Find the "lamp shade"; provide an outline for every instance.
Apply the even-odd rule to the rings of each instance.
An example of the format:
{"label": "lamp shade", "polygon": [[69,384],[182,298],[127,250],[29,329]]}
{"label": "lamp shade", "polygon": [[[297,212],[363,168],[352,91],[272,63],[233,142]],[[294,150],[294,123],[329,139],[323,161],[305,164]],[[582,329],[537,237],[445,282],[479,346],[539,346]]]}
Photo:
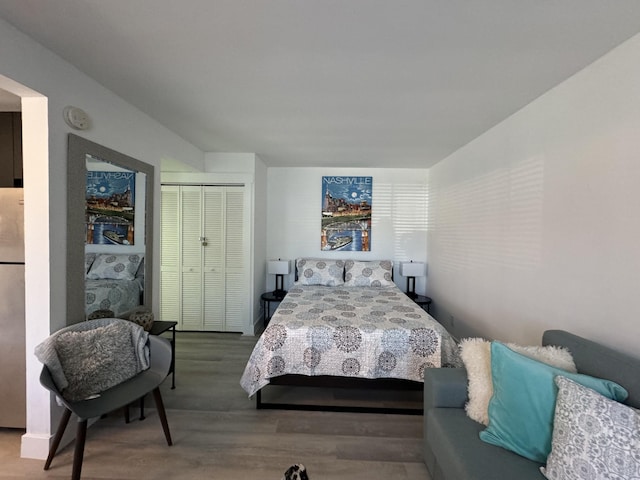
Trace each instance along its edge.
{"label": "lamp shade", "polygon": [[400,275],[407,277],[420,277],[425,276],[426,272],[426,264],[423,262],[402,262],[400,265]]}
{"label": "lamp shade", "polygon": [[287,260],[269,260],[268,263],[267,270],[268,274],[275,274],[286,275],[290,273],[290,262]]}

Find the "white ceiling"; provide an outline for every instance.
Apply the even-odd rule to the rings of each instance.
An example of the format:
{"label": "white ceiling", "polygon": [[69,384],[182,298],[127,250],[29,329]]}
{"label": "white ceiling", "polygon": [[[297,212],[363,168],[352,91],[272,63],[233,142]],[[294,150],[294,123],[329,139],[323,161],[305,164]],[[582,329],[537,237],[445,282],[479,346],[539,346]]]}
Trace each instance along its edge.
{"label": "white ceiling", "polygon": [[0,0],[0,16],[205,152],[256,152],[269,166],[429,167],[640,31],[640,0],[89,0]]}

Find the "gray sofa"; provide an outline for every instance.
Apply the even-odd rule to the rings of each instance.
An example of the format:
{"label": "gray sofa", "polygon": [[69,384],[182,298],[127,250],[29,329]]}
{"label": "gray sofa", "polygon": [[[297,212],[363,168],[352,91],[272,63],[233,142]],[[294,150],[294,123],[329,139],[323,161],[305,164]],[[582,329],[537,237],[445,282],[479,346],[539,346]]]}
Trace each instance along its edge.
{"label": "gray sofa", "polygon": [[[433,480],[497,480],[502,479],[541,480],[545,478],[539,471],[539,464],[506,450],[481,441],[478,435],[485,427],[467,417],[464,407],[467,400],[467,377],[465,368],[425,369],[424,398],[424,461]],[[629,396],[625,403],[635,408],[640,408],[640,358],[634,358],[594,342],[560,330],[550,330],[543,333],[542,344],[567,347],[572,354],[579,373],[615,381],[627,389]]]}

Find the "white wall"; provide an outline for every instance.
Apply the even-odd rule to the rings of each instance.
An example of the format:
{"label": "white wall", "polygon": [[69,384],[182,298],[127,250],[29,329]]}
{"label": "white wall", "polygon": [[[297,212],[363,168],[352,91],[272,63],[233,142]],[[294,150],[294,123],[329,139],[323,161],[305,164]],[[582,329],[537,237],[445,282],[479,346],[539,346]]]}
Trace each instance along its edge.
{"label": "white wall", "polygon": [[262,160],[256,156],[255,169],[253,221],[254,234],[253,237],[252,250],[254,270],[253,285],[253,291],[254,295],[252,301],[254,307],[253,311],[257,315],[253,318],[254,328],[254,333],[261,329],[262,321],[262,314],[260,302],[260,294],[266,290],[265,283],[265,277],[267,254],[267,175],[268,169]]}
{"label": "white wall", "polygon": [[[83,137],[158,167],[162,159],[174,160],[203,169],[203,153],[73,67],[0,19],[0,75],[9,79],[0,78],[0,87],[23,97],[23,136],[25,160],[25,235],[27,318],[27,432],[23,440],[22,455],[38,458],[46,456],[50,434],[59,414],[59,408],[51,404],[49,394],[36,384],[41,366],[33,360],[33,346],[66,323],[66,178],[67,134],[72,131],[62,120],[64,106],[73,105],[84,109],[92,119],[92,129],[80,133]],[[160,202],[159,173],[156,177],[155,203]],[[154,272],[154,299],[158,299],[158,272]],[[154,231],[159,231],[159,209],[155,209]],[[154,260],[158,264],[159,252],[157,248]],[[48,120],[45,113],[48,104]]]}
{"label": "white wall", "polygon": [[[427,186],[428,170],[422,169],[287,168],[269,168],[267,175],[267,259],[279,258],[293,260],[298,257],[371,259],[369,260],[390,259],[396,262],[407,260],[426,261],[427,207],[429,194]],[[373,176],[372,196],[371,252],[322,252],[320,246],[322,199],[322,176]],[[272,290],[276,287],[274,275],[267,275],[266,282],[267,290]],[[404,291],[407,281],[396,272],[393,278]],[[422,294],[425,290],[425,278],[416,280],[416,291]],[[289,287],[295,277],[292,273],[285,281],[285,288]]]}
{"label": "white wall", "polygon": [[430,172],[430,228],[428,251],[431,260],[429,293],[434,300],[433,314],[460,336],[479,334],[504,340],[537,343],[546,328],[566,329],[637,355],[640,338],[640,304],[637,300],[640,284],[640,77],[640,36],[636,36],[432,168]]}

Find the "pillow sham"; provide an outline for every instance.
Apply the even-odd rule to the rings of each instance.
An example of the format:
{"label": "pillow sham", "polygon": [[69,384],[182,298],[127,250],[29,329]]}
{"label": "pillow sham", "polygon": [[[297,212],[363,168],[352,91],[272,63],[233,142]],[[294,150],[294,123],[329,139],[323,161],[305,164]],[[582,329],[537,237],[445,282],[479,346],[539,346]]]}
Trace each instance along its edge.
{"label": "pillow sham", "polygon": [[95,253],[85,253],[85,275],[87,274],[95,259],[97,254]]}
{"label": "pillow sham", "polygon": [[607,479],[618,478],[640,478],[640,413],[631,408],[609,399],[569,379],[558,375],[555,380],[558,391],[553,429],[552,448],[545,467],[541,467],[541,471],[548,480],[569,480],[579,478]]}
{"label": "pillow sham", "polygon": [[[491,372],[491,342],[481,338],[467,338],[460,341],[460,356],[467,371],[468,381],[468,401],[465,405],[466,414],[473,420],[486,426],[489,424],[488,407],[493,391]],[[542,362],[573,373],[577,372],[571,353],[566,349],[555,346],[524,346],[508,343],[507,346],[518,353]]]}
{"label": "pillow sham", "polygon": [[385,287],[395,285],[392,279],[392,274],[393,262],[389,260],[375,261],[361,261],[347,260],[345,263],[345,286],[360,286]]}
{"label": "pillow sham", "polygon": [[94,280],[101,279],[124,280],[133,280],[140,264],[143,256],[139,254],[98,254],[91,267],[86,278]]}
{"label": "pillow sham", "polygon": [[564,376],[595,390],[608,398],[620,401],[625,400],[628,394],[624,388],[614,382],[580,374],[573,374],[537,361],[515,352],[499,342],[491,343],[491,363],[493,387],[494,392],[489,404],[489,426],[480,433],[480,439],[488,443],[505,448],[536,462],[545,463],[551,450],[551,441],[557,389],[553,379],[558,375]]}
{"label": "pillow sham", "polygon": [[344,270],[345,262],[342,260],[332,260],[305,258],[301,258],[296,260],[296,265],[298,276],[298,282],[303,285],[340,286],[344,284]]}

